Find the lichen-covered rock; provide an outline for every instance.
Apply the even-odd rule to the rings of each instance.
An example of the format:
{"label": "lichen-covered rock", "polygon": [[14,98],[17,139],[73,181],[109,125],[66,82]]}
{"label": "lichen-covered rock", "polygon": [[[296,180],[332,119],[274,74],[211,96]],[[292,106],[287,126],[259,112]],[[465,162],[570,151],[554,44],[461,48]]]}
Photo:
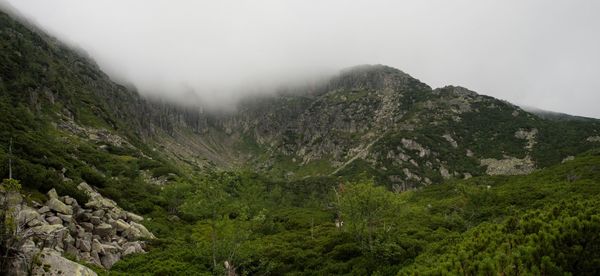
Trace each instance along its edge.
{"label": "lichen-covered rock", "polygon": [[118,232],[119,231],[124,231],[131,227],[131,225],[124,221],[125,220],[119,219],[115,221],[115,226]]}
{"label": "lichen-covered rock", "polygon": [[150,239],[154,239],[155,237],[146,227],[133,221],[130,223],[132,227],[137,229],[139,230],[141,234],[140,236],[141,238]]}
{"label": "lichen-covered rock", "polygon": [[46,204],[50,209],[63,214],[72,215],[73,213],[73,211],[71,207],[65,204],[56,198],[51,198]]}
{"label": "lichen-covered rock", "polygon": [[130,212],[126,212],[126,215],[127,219],[137,222],[139,222],[143,221],[143,217],[136,214]]}
{"label": "lichen-covered rock", "polygon": [[41,225],[43,220],[39,213],[34,209],[30,207],[26,206],[24,206],[18,215],[18,219],[19,225],[26,225],[30,227]]}
{"label": "lichen-covered rock", "polygon": [[62,225],[63,222],[62,221],[59,217],[55,216],[49,216],[51,217],[47,217],[46,220],[49,224],[54,225]]}
{"label": "lichen-covered rock", "polygon": [[50,199],[57,199],[59,198],[57,193],[55,189],[53,187],[50,191],[49,190],[47,194],[49,198]]}
{"label": "lichen-covered rock", "polygon": [[88,268],[75,262],[69,260],[61,256],[59,252],[48,248],[45,248],[41,253],[39,257],[39,263],[34,267],[32,271],[32,275],[62,275],[85,276],[94,276],[98,275],[95,272]]}
{"label": "lichen-covered rock", "polygon": [[99,235],[101,237],[105,237],[111,235],[113,231],[113,227],[109,224],[103,223],[94,228],[93,232],[95,235]]}
{"label": "lichen-covered rock", "polygon": [[120,258],[120,254],[114,254],[110,253],[101,257],[102,266],[103,266],[108,269],[110,269]]}
{"label": "lichen-covered rock", "polygon": [[124,249],[123,254],[123,256],[126,256],[132,254],[143,253],[145,252],[140,242],[138,241],[134,242],[130,242],[126,243],[121,247]]}
{"label": "lichen-covered rock", "polygon": [[[10,193],[4,192],[0,200],[12,203],[9,211],[16,216],[20,225],[25,225],[24,234],[25,239],[24,243],[34,248],[39,252],[43,249],[50,253],[49,258],[59,264],[51,264],[55,267],[66,264],[61,263],[62,259],[54,257],[66,252],[81,261],[97,265],[108,269],[123,256],[138,253],[144,253],[143,242],[138,242],[137,239],[151,239],[155,236],[142,225],[135,222],[143,220],[141,216],[124,211],[111,200],[104,198],[85,183],[79,186],[89,194],[92,204],[87,204],[88,208],[81,206],[73,199],[67,196],[60,197],[55,191],[51,191],[46,205],[34,204],[38,209],[34,209],[24,204],[22,197],[18,192]],[[80,272],[73,270],[64,271],[54,270],[49,264],[41,268],[36,268],[35,273],[53,275],[57,274],[69,275]],[[27,264],[14,262],[9,265],[27,275]],[[31,237],[35,237],[37,245]],[[72,267],[68,269],[78,269]]]}

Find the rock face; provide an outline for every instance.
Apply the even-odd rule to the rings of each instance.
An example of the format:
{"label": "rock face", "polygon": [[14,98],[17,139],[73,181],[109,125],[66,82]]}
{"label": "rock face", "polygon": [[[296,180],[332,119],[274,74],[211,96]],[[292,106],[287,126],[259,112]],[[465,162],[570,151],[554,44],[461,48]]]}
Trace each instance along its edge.
{"label": "rock face", "polygon": [[90,198],[83,208],[75,199],[66,196],[60,197],[53,188],[48,194],[49,199],[45,205],[35,209],[27,205],[18,192],[9,193],[0,188],[0,202],[4,203],[7,214],[17,219],[18,223],[18,233],[23,237],[19,255],[11,265],[12,275],[28,275],[28,271],[32,271],[34,275],[97,275],[91,269],[64,258],[61,254],[66,253],[80,261],[90,263],[108,269],[114,265],[121,257],[132,254],[144,253],[145,242],[141,239],[154,239],[154,235],[141,224],[143,217],[123,210],[113,201],[102,196],[86,183],[82,183],[77,187],[84,191]]}

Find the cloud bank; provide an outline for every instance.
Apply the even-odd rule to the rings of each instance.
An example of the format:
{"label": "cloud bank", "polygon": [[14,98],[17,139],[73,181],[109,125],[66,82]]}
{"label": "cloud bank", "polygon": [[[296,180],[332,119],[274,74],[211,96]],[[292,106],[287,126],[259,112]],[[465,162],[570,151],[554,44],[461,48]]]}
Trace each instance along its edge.
{"label": "cloud bank", "polygon": [[355,1],[333,0],[322,1],[278,0],[257,1],[125,0],[52,0],[8,0],[20,11],[59,38],[84,49],[115,79],[132,83],[143,93],[181,98],[196,94],[203,101],[216,106],[229,104],[250,93],[259,93],[290,82],[299,83],[357,64],[384,64],[398,68],[435,87],[451,84],[464,86],[478,92],[521,104],[573,114],[600,118],[600,78],[596,77],[600,69],[600,18],[597,14],[600,2],[592,0],[526,1],[463,0]]}

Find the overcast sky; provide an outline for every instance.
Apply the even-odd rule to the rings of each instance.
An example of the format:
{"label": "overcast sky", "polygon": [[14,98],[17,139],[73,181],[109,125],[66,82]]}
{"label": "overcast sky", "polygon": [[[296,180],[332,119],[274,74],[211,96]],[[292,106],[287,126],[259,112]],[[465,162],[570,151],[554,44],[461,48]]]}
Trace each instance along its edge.
{"label": "overcast sky", "polygon": [[292,81],[297,81],[358,64],[384,64],[398,68],[435,87],[451,84],[464,86],[478,92],[525,105],[574,114],[600,118],[600,0],[467,0],[361,1],[335,0],[262,1],[110,0],[9,0],[15,7],[54,35],[86,50],[111,76],[134,83],[143,92],[176,95],[193,90],[212,104],[232,101],[248,91]]}

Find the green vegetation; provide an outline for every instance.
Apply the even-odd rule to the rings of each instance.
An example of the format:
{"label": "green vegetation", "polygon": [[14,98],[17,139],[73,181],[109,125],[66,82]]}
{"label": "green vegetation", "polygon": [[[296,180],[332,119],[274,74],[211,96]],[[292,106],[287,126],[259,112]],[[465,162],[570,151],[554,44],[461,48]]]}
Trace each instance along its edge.
{"label": "green vegetation", "polygon": [[[211,174],[195,181],[191,185],[179,183],[187,191],[176,212],[179,219],[172,218],[149,226],[161,237],[151,244],[152,250],[147,254],[127,257],[113,268],[113,273],[148,273],[161,275],[182,274],[222,273],[226,272],[225,261],[239,274],[360,274],[401,275],[453,273],[464,274],[552,274],[570,272],[580,275],[592,275],[600,260],[597,249],[600,244],[597,234],[600,220],[596,211],[600,206],[600,152],[595,150],[572,161],[524,176],[479,177],[430,186],[419,190],[395,194],[367,179],[348,182],[335,178],[310,178],[297,182],[272,182],[255,174],[222,172]],[[334,225],[337,218],[345,223],[340,229]]]}

